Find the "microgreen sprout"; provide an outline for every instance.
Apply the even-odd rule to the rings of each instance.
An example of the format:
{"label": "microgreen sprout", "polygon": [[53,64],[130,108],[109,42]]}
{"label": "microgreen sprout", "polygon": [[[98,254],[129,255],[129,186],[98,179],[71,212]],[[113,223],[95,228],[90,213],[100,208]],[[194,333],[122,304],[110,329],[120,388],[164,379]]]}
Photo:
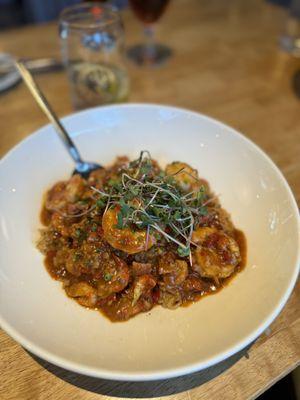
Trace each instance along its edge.
{"label": "microgreen sprout", "polygon": [[129,163],[128,168],[124,169],[118,178],[110,179],[104,187],[100,190],[92,186],[90,187],[98,196],[96,203],[100,209],[105,207],[104,213],[110,208],[118,207],[117,221],[116,228],[121,229],[128,227],[135,229],[146,229],[147,233],[145,249],[147,249],[150,234],[155,231],[169,242],[172,242],[178,246],[178,254],[182,257],[189,257],[191,264],[192,260],[190,247],[195,244],[192,240],[192,234],[201,220],[208,212],[206,205],[215,199],[209,199],[206,190],[197,177],[189,175],[199,182],[199,189],[187,193],[182,190],[174,177],[187,172],[184,167],[171,176],[160,170],[148,151],[141,151],[139,158]]}

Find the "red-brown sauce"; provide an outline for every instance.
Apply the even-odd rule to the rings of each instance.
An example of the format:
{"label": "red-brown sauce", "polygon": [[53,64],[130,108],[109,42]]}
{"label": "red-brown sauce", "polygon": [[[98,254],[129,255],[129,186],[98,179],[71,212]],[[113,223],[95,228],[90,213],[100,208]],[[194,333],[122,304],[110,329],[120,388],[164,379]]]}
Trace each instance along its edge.
{"label": "red-brown sauce", "polygon": [[[232,275],[219,281],[219,286],[211,279],[202,279],[206,284],[205,289],[198,294],[193,294],[194,298],[191,300],[185,300],[181,306],[186,307],[190,306],[204,297],[209,295],[213,295],[217,293],[230,283],[233,278],[245,268],[247,260],[247,244],[245,234],[240,230],[234,230],[234,236],[237,243],[238,243],[241,254],[241,261],[236,268]],[[60,272],[54,267],[53,260],[54,253],[49,252],[45,258],[44,263],[49,275],[56,280],[63,280],[68,274],[64,268]],[[86,308],[97,310],[105,317],[113,322],[121,322],[117,317],[115,315],[116,310],[105,309],[105,306],[97,306],[93,307],[87,306]],[[40,219],[43,225],[48,226],[51,215],[43,206],[40,217]],[[90,282],[90,278],[88,276],[84,279],[88,282]],[[158,305],[156,302],[152,308]],[[121,321],[125,323],[126,319],[125,319]]]}
{"label": "red-brown sauce", "polygon": [[[62,282],[66,294],[87,308],[98,310],[112,321],[125,321],[142,312],[147,312],[157,305],[172,309],[182,306],[188,306],[208,295],[216,293],[226,286],[246,265],[247,253],[246,239],[244,233],[234,227],[229,216],[210,191],[208,182],[200,179],[210,201],[207,212],[193,229],[191,258],[178,252],[178,246],[161,235],[154,237],[149,247],[140,245],[140,240],[133,241],[131,229],[121,229],[116,237],[111,237],[117,226],[115,213],[119,208],[112,208],[111,221],[103,215],[103,209],[95,209],[95,193],[91,191],[91,185],[104,185],[108,179],[115,179],[123,165],[129,161],[125,158],[120,158],[111,168],[96,171],[87,182],[77,175],[64,182],[59,182],[47,192],[40,217],[42,224],[46,227],[41,232],[41,237],[38,247],[45,256],[45,266],[51,277]],[[152,167],[155,174],[161,173],[158,164],[154,161]],[[135,232],[139,239],[143,238],[140,230]],[[106,230],[106,223],[111,223],[111,229]],[[196,172],[190,168],[191,173],[187,177]],[[127,238],[121,238],[126,232]],[[174,164],[169,167],[174,171]],[[126,250],[119,250],[126,245]]]}

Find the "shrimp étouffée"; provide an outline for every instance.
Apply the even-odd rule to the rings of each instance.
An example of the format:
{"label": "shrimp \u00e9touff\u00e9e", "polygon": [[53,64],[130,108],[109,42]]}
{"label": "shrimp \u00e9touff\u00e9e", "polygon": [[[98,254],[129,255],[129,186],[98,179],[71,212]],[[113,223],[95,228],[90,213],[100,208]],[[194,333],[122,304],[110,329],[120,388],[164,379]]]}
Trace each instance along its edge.
{"label": "shrimp \u00e9touff\u00e9e", "polygon": [[148,312],[156,305],[172,309],[197,301],[205,295],[216,292],[222,288],[228,280],[241,270],[245,263],[245,242],[243,234],[236,230],[229,215],[221,206],[215,195],[211,192],[208,182],[198,176],[198,171],[186,163],[177,161],[168,164],[164,170],[147,152],[141,152],[140,157],[130,162],[126,157],[121,157],[111,166],[94,171],[87,180],[76,174],[67,180],[56,183],[46,194],[42,212],[43,227],[37,248],[46,256],[46,266],[52,277],[62,282],[66,294],[83,306],[99,310],[112,321],[125,321],[141,313]]}

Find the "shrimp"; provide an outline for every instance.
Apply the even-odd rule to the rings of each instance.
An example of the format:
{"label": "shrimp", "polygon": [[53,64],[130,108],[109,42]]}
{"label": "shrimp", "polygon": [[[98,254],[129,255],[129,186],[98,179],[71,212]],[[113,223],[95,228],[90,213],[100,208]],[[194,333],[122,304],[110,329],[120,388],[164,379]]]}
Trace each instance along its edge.
{"label": "shrimp", "polygon": [[127,320],[137,314],[141,312],[149,311],[153,306],[153,297],[151,291],[156,285],[156,279],[152,276],[148,274],[145,274],[137,277],[129,288],[122,292],[119,298],[115,301],[108,304],[103,304],[103,310],[107,316],[112,316],[116,320]]}
{"label": "shrimp", "polygon": [[175,309],[181,306],[182,302],[182,297],[180,292],[178,289],[170,291],[162,289],[160,291],[159,304],[160,304],[165,308],[171,309]]}
{"label": "shrimp", "polygon": [[57,232],[63,236],[64,237],[68,237],[70,233],[70,221],[65,221],[64,217],[59,213],[58,212],[54,212],[51,217],[51,222],[52,226],[55,230]]}
{"label": "shrimp", "polygon": [[153,265],[150,263],[141,263],[133,261],[132,265],[131,266],[131,272],[133,276],[139,276],[147,274],[151,274],[152,272]]}
{"label": "shrimp", "polygon": [[187,263],[183,260],[177,259],[174,257],[172,253],[168,253],[162,257],[159,261],[158,273],[163,276],[164,282],[169,286],[174,286],[182,284],[186,278],[188,274],[188,267]]}
{"label": "shrimp", "polygon": [[122,260],[113,254],[112,253],[112,258],[108,261],[102,274],[102,277],[99,278],[97,285],[97,292],[98,296],[102,299],[106,298],[112,294],[122,291],[128,284],[130,275],[129,273],[129,269],[126,263]]}
{"label": "shrimp", "polygon": [[153,300],[151,295],[145,294],[139,298],[136,302],[133,301],[134,295],[134,290],[132,285],[129,289],[127,289],[121,293],[119,298],[112,302],[108,304],[104,304],[102,307],[103,312],[111,319],[115,321],[125,321],[131,318],[137,314],[151,310],[153,306]]}
{"label": "shrimp", "polygon": [[62,209],[70,203],[75,202],[78,198],[82,196],[82,195],[86,189],[86,183],[84,179],[79,175],[73,175],[69,181],[65,182],[58,182],[47,194],[46,202],[46,206],[47,210],[53,211]]}
{"label": "shrimp", "polygon": [[219,279],[225,278],[229,276],[233,273],[235,268],[241,260],[241,257],[239,247],[236,241],[230,236],[223,232],[211,227],[203,227],[197,229],[193,234],[192,240],[201,246],[194,251],[195,261],[192,268],[203,277]]}
{"label": "shrimp", "polygon": [[200,180],[198,176],[198,172],[186,163],[178,162],[174,162],[167,165],[165,171],[167,175],[172,175],[175,180],[184,192],[188,192],[195,191],[199,190],[202,185],[208,190],[208,183],[204,180]]}
{"label": "shrimp", "polygon": [[126,227],[120,229],[116,227],[118,222],[118,214],[120,210],[119,206],[107,210],[103,216],[102,225],[104,237],[109,244],[116,249],[121,250],[129,254],[133,254],[141,252],[150,249],[155,243],[155,239],[153,235],[149,234],[147,239],[147,231],[143,229],[144,230],[134,230],[130,228]]}
{"label": "shrimp", "polygon": [[205,288],[205,284],[201,279],[201,278],[191,275],[187,277],[187,279],[183,282],[182,286],[182,290],[183,288],[184,292],[202,292]]}
{"label": "shrimp", "polygon": [[95,288],[90,285],[86,282],[76,282],[78,283],[74,283],[70,286],[64,288],[68,296],[71,297],[76,298],[77,301],[82,305],[88,307],[93,307],[96,305],[97,299],[97,292]]}
{"label": "shrimp", "polygon": [[136,278],[133,284],[133,300],[132,305],[134,306],[143,294],[149,294],[152,288],[153,289],[156,285],[156,281],[153,276],[145,274],[140,276]]}

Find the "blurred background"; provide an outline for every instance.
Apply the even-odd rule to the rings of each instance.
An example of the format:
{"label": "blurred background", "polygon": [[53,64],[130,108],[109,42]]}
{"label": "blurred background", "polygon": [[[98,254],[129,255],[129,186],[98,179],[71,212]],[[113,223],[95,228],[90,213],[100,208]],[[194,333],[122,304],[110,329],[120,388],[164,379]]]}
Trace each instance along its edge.
{"label": "blurred background", "polygon": [[[59,14],[65,7],[81,3],[81,0],[8,0],[0,0],[0,29],[3,29],[20,25],[35,23],[43,23],[57,18]],[[121,8],[127,6],[127,0],[117,0],[109,2]]]}
{"label": "blurred background", "polygon": [[[50,21],[57,18],[59,14],[65,7],[81,3],[83,0],[5,0],[0,0],[0,29],[3,29],[20,25]],[[103,0],[102,2],[111,3],[121,8],[126,7],[128,3],[128,0]],[[293,0],[268,0],[271,2],[280,6],[288,7],[292,4]],[[220,2],[224,2],[225,0],[220,0]]]}
{"label": "blurred background", "polygon": [[[105,28],[102,18],[111,18],[93,8],[93,18],[99,19],[99,27],[92,34],[85,32],[75,44],[69,28],[71,22],[69,16],[58,26],[59,15],[67,7],[83,4],[81,0],[0,0],[0,118],[3,130],[1,145],[3,153],[33,130],[46,122],[31,102],[20,100],[30,95],[19,85],[20,79],[10,67],[14,56],[29,60],[50,58],[50,74],[39,75],[38,79],[50,100],[61,115],[70,113],[69,94],[70,90],[73,109],[122,101],[169,103],[203,112],[222,120],[247,134],[271,155],[288,176],[293,189],[299,184],[296,167],[288,163],[299,159],[298,149],[300,138],[293,144],[288,143],[300,120],[300,0],[221,0],[199,1],[200,6],[191,11],[188,6],[189,1],[167,0],[157,1],[111,0],[100,3],[116,7],[120,14],[113,31]],[[298,368],[262,395],[261,399],[271,399],[300,400],[300,373]],[[16,110],[23,122],[14,128],[15,139],[12,134],[11,123]],[[159,21],[157,32],[158,41],[163,38],[164,45],[154,43],[153,23]],[[142,69],[143,64],[160,68]],[[32,121],[25,119],[30,113]],[[276,136],[277,141],[272,141],[272,135]],[[175,11],[180,3],[180,12]],[[285,120],[287,114],[292,117]]]}

